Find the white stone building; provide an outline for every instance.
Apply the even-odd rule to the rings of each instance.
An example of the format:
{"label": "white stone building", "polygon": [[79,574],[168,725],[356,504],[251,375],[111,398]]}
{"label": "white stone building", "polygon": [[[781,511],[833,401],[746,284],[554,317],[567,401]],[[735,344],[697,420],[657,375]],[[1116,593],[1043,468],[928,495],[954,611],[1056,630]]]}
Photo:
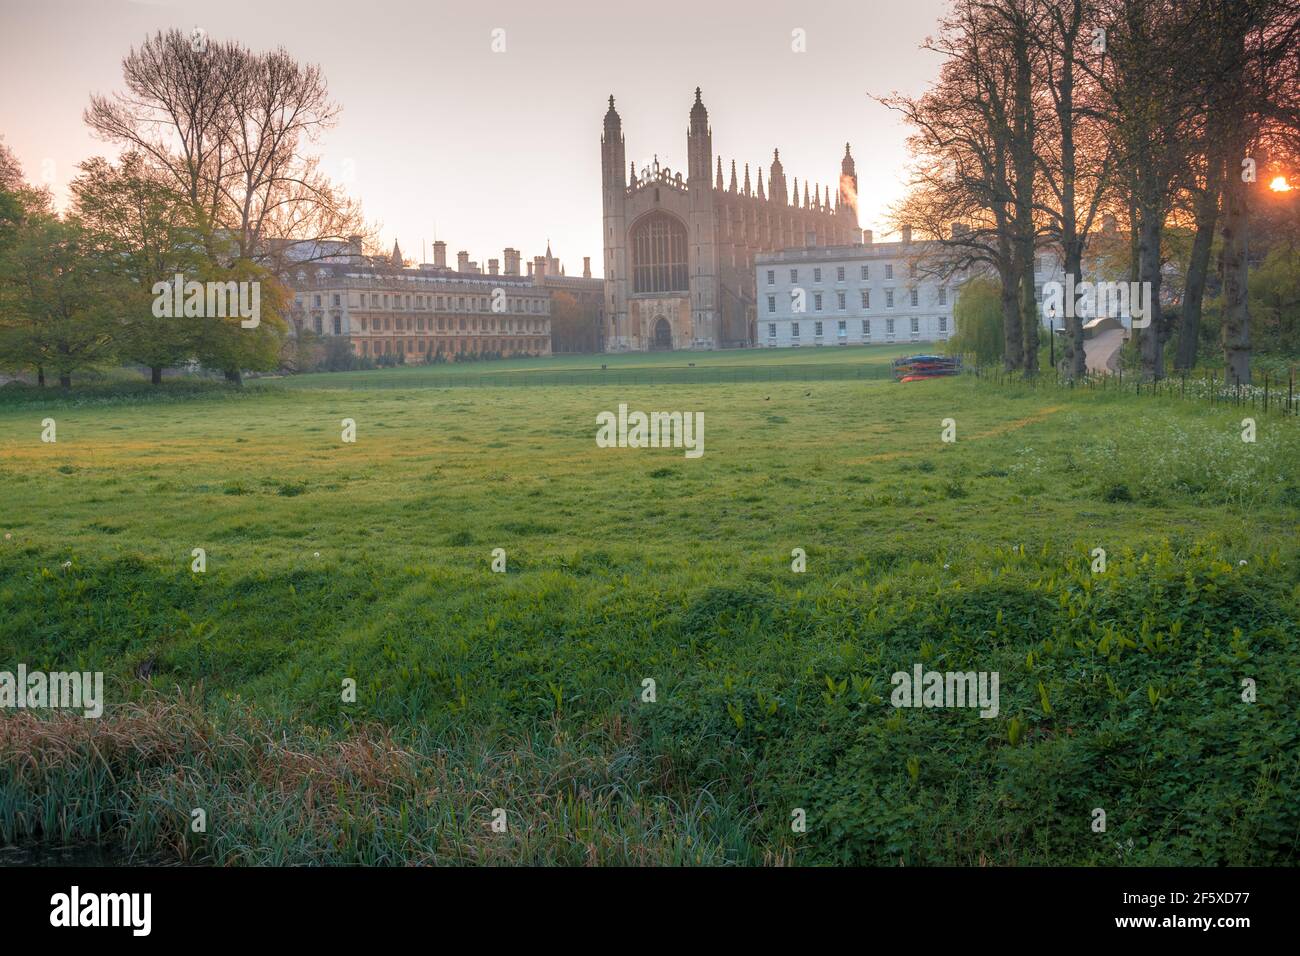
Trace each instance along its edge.
{"label": "white stone building", "polygon": [[756,256],[757,322],[757,345],[761,347],[798,347],[945,341],[955,333],[953,310],[959,283],[927,275],[923,262],[927,242],[912,242],[910,228],[904,228],[901,241],[874,243],[870,231],[864,231],[862,244],[796,248]]}

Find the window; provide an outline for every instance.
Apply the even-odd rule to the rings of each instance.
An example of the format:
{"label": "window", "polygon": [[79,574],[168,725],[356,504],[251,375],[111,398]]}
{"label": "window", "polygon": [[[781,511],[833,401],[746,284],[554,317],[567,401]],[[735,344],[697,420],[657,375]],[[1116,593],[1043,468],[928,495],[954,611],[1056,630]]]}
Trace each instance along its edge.
{"label": "window", "polygon": [[861,292],[861,303],[863,309],[870,309],[870,290],[864,289]]}
{"label": "window", "polygon": [[313,296],[313,305],[317,308],[321,307],[321,296],[318,294]]}
{"label": "window", "polygon": [[768,323],[768,337],[776,337],[776,323]]}
{"label": "window", "polygon": [[372,330],[376,331],[380,331],[380,319],[376,317],[377,318],[372,318],[371,323]]}
{"label": "window", "polygon": [[790,281],[793,283],[798,281],[798,270],[791,268],[790,271]]}
{"label": "window", "polygon": [[861,266],[860,274],[861,280],[865,281],[869,279],[869,265],[865,264]]}
{"label": "window", "polygon": [[338,294],[333,294],[332,301],[334,306],[340,306],[341,302],[340,295]]}
{"label": "window", "polygon": [[341,335],[341,317],[337,315],[333,317],[333,335]]}
{"label": "window", "polygon": [[793,338],[798,338],[800,334],[800,326],[798,322],[792,322],[791,329],[791,333]]}
{"label": "window", "polygon": [[839,337],[845,337],[847,334],[847,324],[845,320],[839,320],[837,324],[837,329]]}
{"label": "window", "polygon": [[655,212],[644,218],[633,228],[631,238],[634,293],[680,292],[688,290],[687,255],[687,233],[680,221],[662,212]]}
{"label": "window", "polygon": [[822,271],[820,267],[816,267],[818,268],[814,268],[814,282],[821,282],[822,276]]}
{"label": "window", "polygon": [[870,320],[864,319],[861,324],[862,333],[864,340],[869,340],[871,333]]}
{"label": "window", "polygon": [[838,310],[843,311],[846,309],[846,293],[842,291],[836,293],[837,299],[837,306]]}
{"label": "window", "polygon": [[917,263],[913,262],[909,264],[909,274],[911,278],[916,278],[918,275],[918,267]]}
{"label": "window", "polygon": [[314,326],[314,330],[317,334],[321,334],[323,330],[322,327],[322,320],[320,316],[316,316],[313,322]]}
{"label": "window", "polygon": [[919,291],[915,288],[910,289],[910,305],[916,308],[919,304]]}
{"label": "window", "polygon": [[947,333],[948,329],[948,320],[946,316],[939,316],[939,329],[940,333]]}
{"label": "window", "polygon": [[842,267],[837,267],[837,281],[841,282],[845,281],[845,268],[841,266]]}
{"label": "window", "polygon": [[775,270],[767,270],[767,285],[774,285],[775,281]]}
{"label": "window", "polygon": [[815,321],[815,337],[821,337],[823,334],[823,323],[820,321]]}
{"label": "window", "polygon": [[776,297],[773,295],[768,295],[767,300],[768,312],[773,314],[776,310]]}
{"label": "window", "polygon": [[892,319],[887,319],[887,335],[892,336],[895,334],[895,320],[891,318]]}
{"label": "window", "polygon": [[938,302],[941,306],[947,304],[947,287],[940,287],[938,291]]}
{"label": "window", "polygon": [[815,311],[821,312],[823,308],[821,293],[815,293],[814,298],[814,303]]}
{"label": "window", "polygon": [[893,263],[885,264],[885,279],[893,279]]}
{"label": "window", "polygon": [[919,333],[919,317],[912,317],[910,321],[910,330],[914,335]]}
{"label": "window", "polygon": [[890,289],[886,291],[886,308],[894,308],[894,290]]}

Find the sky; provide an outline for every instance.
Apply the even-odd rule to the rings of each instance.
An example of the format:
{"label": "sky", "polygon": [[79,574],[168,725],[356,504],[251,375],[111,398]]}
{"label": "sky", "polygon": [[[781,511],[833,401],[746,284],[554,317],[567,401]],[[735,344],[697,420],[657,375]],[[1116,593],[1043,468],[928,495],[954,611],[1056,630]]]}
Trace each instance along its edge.
{"label": "sky", "polygon": [[[0,0],[0,133],[33,182],[50,184],[61,204],[79,163],[94,155],[116,156],[116,146],[96,139],[81,119],[91,94],[121,91],[121,59],[157,29],[203,27],[213,39],[236,39],[257,52],[282,46],[300,61],[320,64],[341,113],[312,147],[328,172],[360,200],[387,247],[396,239],[408,259],[431,259],[434,239],[447,241],[449,262],[463,249],[482,265],[511,245],[529,259],[550,245],[571,276],[580,273],[585,255],[598,273],[601,261],[600,136],[610,94],[622,118],[628,159],[685,169],[688,115],[699,85],[728,179],[731,159],[767,174],[774,147],[779,147],[787,177],[834,185],[847,141],[857,162],[860,224],[886,236],[888,209],[904,194],[910,162],[904,125],[869,96],[923,92],[937,75],[939,59],[918,47],[936,28],[946,0],[875,0],[583,2],[431,2],[427,0],[221,0]],[[795,52],[795,31],[802,31],[804,52]]]}

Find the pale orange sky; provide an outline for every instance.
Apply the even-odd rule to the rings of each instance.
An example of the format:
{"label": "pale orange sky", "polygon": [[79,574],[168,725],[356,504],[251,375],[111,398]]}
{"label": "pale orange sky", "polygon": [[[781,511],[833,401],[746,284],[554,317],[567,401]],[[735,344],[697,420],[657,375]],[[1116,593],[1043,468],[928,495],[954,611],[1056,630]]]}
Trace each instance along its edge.
{"label": "pale orange sky", "polygon": [[[204,27],[213,38],[236,38],[256,51],[282,45],[300,61],[319,63],[343,112],[318,146],[328,172],[347,183],[390,246],[395,237],[408,257],[420,259],[422,243],[445,239],[450,261],[461,248],[482,264],[511,245],[531,259],[549,240],[570,274],[579,274],[584,254],[600,269],[600,132],[610,93],[622,117],[629,159],[685,168],[688,115],[697,84],[709,111],[714,147],[729,177],[730,160],[766,170],[776,145],[788,176],[834,185],[845,141],[852,143],[860,181],[860,220],[882,236],[887,207],[901,196],[908,166],[904,127],[866,95],[922,91],[936,74],[938,58],[917,48],[935,28],[945,0],[685,2],[449,3],[412,0],[170,2],[161,0],[0,0],[0,132],[34,182],[49,181],[62,201],[77,162],[115,150],[92,137],[80,118],[90,93],[120,90],[122,55],[155,29]],[[505,29],[506,52],[491,52],[493,29]],[[794,29],[806,31],[806,53],[790,49]]]}

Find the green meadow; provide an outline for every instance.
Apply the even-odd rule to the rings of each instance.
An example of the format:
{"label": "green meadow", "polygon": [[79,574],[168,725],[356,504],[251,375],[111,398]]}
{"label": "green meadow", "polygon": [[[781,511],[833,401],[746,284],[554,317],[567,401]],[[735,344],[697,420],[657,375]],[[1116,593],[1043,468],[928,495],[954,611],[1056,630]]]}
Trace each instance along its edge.
{"label": "green meadow", "polygon": [[[900,385],[886,379],[509,386],[439,387],[429,377],[599,368],[603,358],[558,356],[545,361],[307,376],[174,396],[0,400],[0,669],[104,671],[105,716],[13,710],[0,715],[0,845],[99,843],[128,858],[216,863],[468,863],[1122,865],[1294,863],[1300,843],[1300,430],[1295,419],[1257,413],[1257,441],[1241,441],[1242,409],[1105,392],[1000,386],[968,377]],[[704,412],[704,456],[688,460],[681,449],[596,448],[596,414],[618,408]],[[891,674],[924,669],[1000,674],[999,710],[891,707]],[[900,350],[804,350],[797,361],[883,364]],[[709,361],[677,355],[609,358],[622,371]],[[771,363],[760,350],[721,363]],[[57,442],[41,442],[44,418],[55,419]],[[342,442],[341,420],[356,422],[356,443]],[[940,441],[950,417],[957,441]]]}

